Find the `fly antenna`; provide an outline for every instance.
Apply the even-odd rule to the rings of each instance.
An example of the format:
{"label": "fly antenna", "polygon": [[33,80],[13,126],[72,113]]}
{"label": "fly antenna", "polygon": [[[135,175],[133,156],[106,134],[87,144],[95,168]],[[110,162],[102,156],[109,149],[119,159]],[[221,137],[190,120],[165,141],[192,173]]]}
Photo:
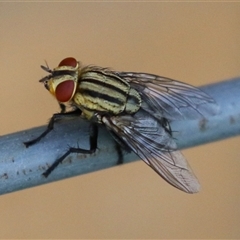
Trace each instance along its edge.
{"label": "fly antenna", "polygon": [[[41,65],[41,68],[45,71],[51,74],[52,74],[53,71],[50,69],[48,65],[46,59],[45,61],[44,59],[45,63],[46,66]],[[47,76],[39,80],[39,82],[44,82],[49,79],[50,79],[51,75]]]}
{"label": "fly antenna", "polygon": [[45,61],[44,59],[45,63],[46,66],[41,65],[41,68],[45,71],[50,72],[48,73],[52,73],[52,71],[49,67],[46,60]]}

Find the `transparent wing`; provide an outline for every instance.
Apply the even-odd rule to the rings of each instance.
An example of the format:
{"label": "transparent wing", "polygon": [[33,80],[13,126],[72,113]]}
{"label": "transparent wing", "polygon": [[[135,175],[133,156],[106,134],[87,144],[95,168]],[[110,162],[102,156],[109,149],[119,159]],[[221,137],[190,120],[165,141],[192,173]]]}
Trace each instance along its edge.
{"label": "transparent wing", "polygon": [[109,130],[113,132],[143,160],[147,164],[159,174],[162,178],[175,187],[188,193],[195,193],[199,191],[200,186],[196,177],[182,154],[178,151],[176,151],[177,147],[175,142],[159,121],[152,117],[147,113],[140,109],[133,117],[129,115],[125,116],[103,117],[103,122]]}
{"label": "transparent wing", "polygon": [[151,74],[142,73],[126,72],[114,72],[119,76],[129,82],[132,88],[136,89],[140,94],[143,101],[142,108],[152,114],[156,117],[164,117],[170,120],[193,119],[199,118],[206,117],[217,114],[219,112],[219,108],[213,99],[202,91],[194,87],[184,83],[167,78]]}

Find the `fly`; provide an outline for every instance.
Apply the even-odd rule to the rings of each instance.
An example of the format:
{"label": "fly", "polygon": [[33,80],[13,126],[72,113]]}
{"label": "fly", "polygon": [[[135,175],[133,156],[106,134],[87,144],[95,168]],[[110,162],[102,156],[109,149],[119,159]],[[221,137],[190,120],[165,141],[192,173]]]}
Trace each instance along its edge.
{"label": "fly", "polygon": [[[120,72],[95,66],[83,66],[74,58],[70,57],[62,60],[57,67],[52,70],[47,66],[41,66],[41,68],[50,74],[40,80],[48,91],[55,97],[61,108],[61,112],[53,115],[46,130],[38,137],[30,141],[24,143],[27,147],[34,144],[40,140],[53,129],[55,120],[72,115],[80,115],[90,121],[90,150],[70,147],[66,153],[55,161],[43,174],[46,178],[70,153],[93,153],[97,148],[98,128],[98,124],[104,124],[116,141],[118,148],[119,158],[118,163],[122,162],[122,158],[121,147],[134,151],[140,158],[170,184],[179,189],[188,193],[195,193],[199,191],[200,185],[196,177],[181,152],[177,150],[177,146],[172,136],[172,131],[170,125],[171,120],[195,119],[215,115],[218,111],[218,107],[214,100],[202,91],[190,85],[164,77],[146,73],[126,72]],[[66,105],[71,105],[74,111],[66,111]]]}

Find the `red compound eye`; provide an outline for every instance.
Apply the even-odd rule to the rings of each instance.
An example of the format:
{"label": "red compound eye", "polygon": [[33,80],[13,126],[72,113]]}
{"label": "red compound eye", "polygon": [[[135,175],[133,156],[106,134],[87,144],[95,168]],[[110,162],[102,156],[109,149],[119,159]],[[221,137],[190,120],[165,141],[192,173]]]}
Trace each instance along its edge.
{"label": "red compound eye", "polygon": [[70,80],[67,80],[63,82],[58,85],[55,92],[56,99],[60,102],[68,102],[71,98],[73,94],[74,88],[74,83],[75,85],[74,81]]}
{"label": "red compound eye", "polygon": [[58,67],[59,65],[59,67],[63,66],[67,66],[74,67],[74,69],[77,65],[77,60],[75,58],[69,57],[64,59],[59,63]]}

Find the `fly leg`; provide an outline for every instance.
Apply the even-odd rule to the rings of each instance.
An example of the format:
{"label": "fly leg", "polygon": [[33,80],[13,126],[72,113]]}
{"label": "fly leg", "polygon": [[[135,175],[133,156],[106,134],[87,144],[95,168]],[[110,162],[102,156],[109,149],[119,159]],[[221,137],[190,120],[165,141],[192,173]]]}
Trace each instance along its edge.
{"label": "fly leg", "polygon": [[115,148],[117,152],[118,158],[117,162],[116,164],[118,165],[123,164],[124,160],[123,151],[130,153],[131,151],[130,147],[126,145],[126,143],[110,128],[111,124],[111,116],[103,115],[105,116],[100,116],[100,121],[105,124],[110,133],[115,141]]}
{"label": "fly leg", "polygon": [[62,110],[60,113],[53,114],[53,115],[50,120],[48,124],[47,128],[41,135],[34,139],[26,142],[23,142],[26,147],[28,147],[36,143],[46,136],[47,134],[53,130],[55,122],[64,118],[69,118],[73,116],[79,116],[81,114],[81,110],[79,109],[74,110],[69,112],[65,112],[65,107],[62,106],[64,105],[60,105],[60,106]]}
{"label": "fly leg", "polygon": [[123,164],[124,160],[124,158],[123,153],[126,152],[130,153],[131,151],[131,150],[123,141],[123,140],[112,131],[110,131],[111,134],[115,141],[115,148],[117,152],[118,156],[117,165]]}
{"label": "fly leg", "polygon": [[168,134],[172,137],[172,130],[169,122],[166,118],[162,118],[161,121],[162,126]]}
{"label": "fly leg", "polygon": [[117,152],[118,156],[117,165],[123,164],[124,160],[123,155],[123,151],[121,145],[115,141],[115,148]]}
{"label": "fly leg", "polygon": [[85,149],[70,147],[69,147],[68,151],[59,158],[55,160],[55,161],[42,175],[46,177],[48,177],[51,172],[66,158],[69,154],[74,153],[91,154],[95,152],[97,148],[98,132],[98,128],[97,124],[93,124],[93,122],[90,126],[90,135],[89,140],[90,148],[89,150]]}
{"label": "fly leg", "polygon": [[161,122],[162,126],[165,130],[171,137],[172,138],[175,140],[177,140],[177,139],[173,137],[173,132],[177,132],[178,131],[173,131],[170,124],[169,120],[165,119],[167,118],[162,118],[160,122]]}

